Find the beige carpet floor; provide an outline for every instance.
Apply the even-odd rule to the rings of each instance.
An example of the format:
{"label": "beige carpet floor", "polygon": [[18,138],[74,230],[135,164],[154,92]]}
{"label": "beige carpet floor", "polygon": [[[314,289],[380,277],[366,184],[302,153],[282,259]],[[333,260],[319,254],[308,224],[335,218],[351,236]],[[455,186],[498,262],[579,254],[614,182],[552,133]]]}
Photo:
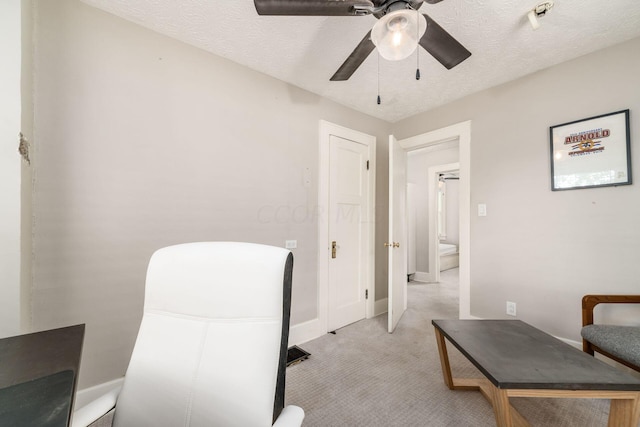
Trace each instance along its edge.
{"label": "beige carpet floor", "polygon": [[[474,427],[495,426],[492,408],[479,392],[450,391],[444,386],[431,318],[458,318],[457,269],[443,271],[441,284],[426,284],[410,283],[408,293],[408,308],[393,335],[386,332],[387,319],[386,315],[358,322],[338,330],[336,334],[329,334],[299,346],[312,354],[310,358],[287,369],[286,403],[301,406],[306,412],[304,427],[323,426],[429,426]],[[577,427],[606,426],[609,405],[607,400],[561,399],[520,399],[511,399],[515,408],[535,427]],[[467,377],[482,375],[452,346],[448,346],[454,376]]]}

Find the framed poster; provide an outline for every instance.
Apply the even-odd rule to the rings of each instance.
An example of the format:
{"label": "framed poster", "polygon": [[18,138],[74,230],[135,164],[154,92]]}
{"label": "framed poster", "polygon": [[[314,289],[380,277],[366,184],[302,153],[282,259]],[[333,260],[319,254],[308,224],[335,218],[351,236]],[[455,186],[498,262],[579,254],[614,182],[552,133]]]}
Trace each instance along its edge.
{"label": "framed poster", "polygon": [[629,109],[621,111],[575,121],[550,127],[551,182],[553,191],[608,186],[628,185],[632,183],[630,151]]}

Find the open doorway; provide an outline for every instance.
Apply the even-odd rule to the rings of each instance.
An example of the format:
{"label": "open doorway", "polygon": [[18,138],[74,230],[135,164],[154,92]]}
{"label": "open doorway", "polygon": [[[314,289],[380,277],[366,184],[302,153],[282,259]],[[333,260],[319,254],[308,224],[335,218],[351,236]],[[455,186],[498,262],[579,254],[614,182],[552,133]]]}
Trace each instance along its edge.
{"label": "open doorway", "polygon": [[436,217],[437,230],[430,238],[434,239],[437,246],[437,254],[434,258],[436,265],[435,271],[437,272],[436,282],[440,282],[438,273],[459,268],[459,220],[460,216],[459,209],[459,165],[458,168],[453,170],[437,173],[437,194],[435,207],[430,207],[430,209]]}
{"label": "open doorway", "polygon": [[[399,235],[396,231],[397,223],[407,224],[406,206],[407,174],[407,159],[410,152],[439,144],[450,143],[457,143],[459,150],[459,210],[460,214],[459,227],[459,257],[458,310],[459,318],[466,319],[472,317],[470,313],[470,276],[469,272],[470,260],[469,254],[470,236],[470,160],[471,121],[466,121],[405,139],[397,140],[391,134],[390,143],[389,177],[390,181],[389,200],[390,211],[389,222],[389,241],[394,243],[393,247],[405,247],[403,251],[389,249],[389,295],[398,291],[398,297],[393,300],[406,300],[407,290],[407,264],[408,234],[406,228]],[[401,259],[404,278],[396,277],[394,264],[397,257]],[[402,211],[397,216],[390,213],[397,206],[402,207]],[[403,162],[397,164],[393,161],[397,156],[404,157]],[[402,194],[401,198],[391,197],[400,190]],[[389,312],[391,317],[392,309],[392,301],[389,297]],[[396,189],[396,181],[404,183]],[[404,153],[394,153],[398,149]],[[399,239],[397,246],[394,239]],[[401,310],[397,317],[403,315]]]}
{"label": "open doorway", "polygon": [[429,284],[438,282],[440,269],[450,269],[458,266],[459,226],[459,143],[457,139],[433,145],[416,150],[407,152],[407,196],[408,250],[408,279]]}
{"label": "open doorway", "polygon": [[459,188],[458,184],[460,164],[458,162],[430,167],[428,171],[428,189],[429,193],[428,210],[429,220],[427,237],[429,248],[428,258],[429,262],[430,282],[440,283],[440,272],[447,269],[458,267],[459,263],[459,221],[460,217]]}
{"label": "open doorway", "polygon": [[411,306],[414,298],[418,301],[424,301],[424,296],[428,294],[428,300],[442,307],[446,307],[453,313],[459,311],[459,232],[460,218],[459,181],[460,175],[459,152],[459,138],[409,152],[407,162],[407,210],[408,236],[413,236],[408,249],[408,273],[414,273],[408,275],[408,305]]}

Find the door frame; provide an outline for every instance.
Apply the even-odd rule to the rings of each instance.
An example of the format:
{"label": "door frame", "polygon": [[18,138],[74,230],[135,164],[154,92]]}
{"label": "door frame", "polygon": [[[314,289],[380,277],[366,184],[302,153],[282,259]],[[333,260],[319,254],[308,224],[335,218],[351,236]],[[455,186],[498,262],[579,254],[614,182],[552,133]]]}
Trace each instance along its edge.
{"label": "door frame", "polygon": [[329,219],[330,137],[332,135],[366,145],[368,149],[369,166],[368,181],[368,203],[367,212],[368,222],[365,228],[369,236],[369,245],[367,249],[362,271],[368,295],[365,306],[365,318],[370,318],[374,316],[375,294],[375,211],[376,137],[320,119],[319,158],[318,205],[318,278],[317,313],[321,333],[329,332],[328,327],[328,312],[329,262],[331,255],[331,251],[329,235]]}
{"label": "door frame", "polygon": [[472,318],[470,311],[470,222],[471,218],[470,181],[471,121],[466,121],[397,141],[403,149],[408,152],[429,146],[451,141],[458,139],[459,147],[459,160],[460,169],[459,192],[460,202],[459,257],[459,318],[464,319]]}

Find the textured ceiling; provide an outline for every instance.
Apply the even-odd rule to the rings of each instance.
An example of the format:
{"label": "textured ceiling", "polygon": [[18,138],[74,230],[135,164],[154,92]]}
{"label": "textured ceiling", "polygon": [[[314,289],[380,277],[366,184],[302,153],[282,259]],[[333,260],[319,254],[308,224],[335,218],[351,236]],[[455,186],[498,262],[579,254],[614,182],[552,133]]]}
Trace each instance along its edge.
{"label": "textured ceiling", "polygon": [[555,0],[555,6],[548,14],[540,19],[541,27],[533,32],[525,14],[542,0],[445,0],[435,5],[423,4],[420,11],[429,15],[473,53],[471,57],[451,70],[447,70],[424,50],[419,49],[421,80],[415,81],[416,54],[398,63],[379,59],[379,82],[381,105],[376,104],[378,81],[378,55],[373,52],[347,82],[330,82],[329,79],[376,21],[376,17],[294,17],[257,15],[252,0],[81,0],[90,5],[302,88],[367,114],[392,122],[426,111],[472,93],[509,81],[533,72],[626,40],[640,36],[640,0]]}

